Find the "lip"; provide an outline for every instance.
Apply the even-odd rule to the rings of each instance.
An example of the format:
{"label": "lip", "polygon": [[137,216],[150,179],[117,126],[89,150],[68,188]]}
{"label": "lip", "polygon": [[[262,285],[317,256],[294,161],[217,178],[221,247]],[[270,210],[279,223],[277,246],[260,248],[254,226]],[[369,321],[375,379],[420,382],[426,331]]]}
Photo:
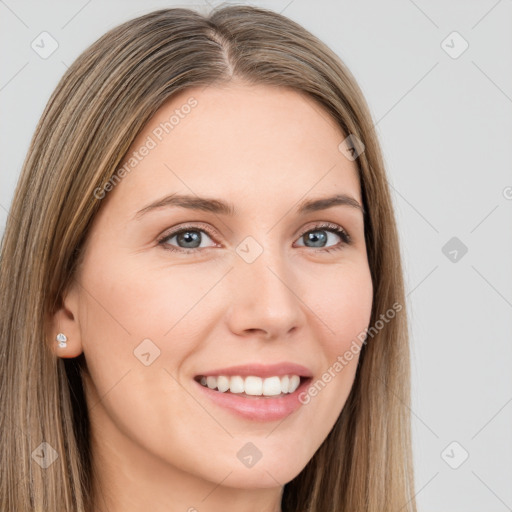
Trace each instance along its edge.
{"label": "lip", "polygon": [[284,362],[282,363],[268,365],[252,363],[243,365],[233,366],[226,368],[216,369],[198,374],[196,377],[203,376],[217,376],[221,375],[230,376],[236,376],[238,375],[243,377],[252,376],[266,377],[290,375],[293,374],[303,377],[309,378],[313,376],[312,372],[306,367],[302,365],[290,362]]}
{"label": "lip", "polygon": [[[302,404],[299,400],[299,394],[306,390],[312,379],[311,377],[301,377],[301,382],[298,388],[292,393],[278,397],[270,397],[260,396],[246,397],[228,392],[221,392],[204,386],[194,379],[194,384],[200,388],[198,392],[203,393],[215,404],[235,414],[236,416],[253,421],[266,422],[281,420],[285,418],[297,410]],[[214,374],[210,372],[210,375],[220,375],[216,373]],[[240,373],[234,373],[234,375],[240,375]]]}

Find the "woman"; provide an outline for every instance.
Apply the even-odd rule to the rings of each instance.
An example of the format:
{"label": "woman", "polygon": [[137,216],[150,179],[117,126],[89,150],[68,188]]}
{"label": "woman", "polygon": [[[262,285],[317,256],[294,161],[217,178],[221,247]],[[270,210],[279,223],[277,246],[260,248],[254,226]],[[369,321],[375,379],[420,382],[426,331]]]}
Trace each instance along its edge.
{"label": "woman", "polygon": [[1,304],[2,510],[100,511],[306,511],[310,512],[415,511],[409,423],[409,352],[400,253],[393,211],[378,142],[365,101],[353,77],[334,53],[303,28],[281,15],[259,8],[235,6],[218,9],[206,17],[187,9],[164,9],[131,20],[109,31],[82,54],[62,78],[43,113],[21,173],[4,236],[1,261]]}

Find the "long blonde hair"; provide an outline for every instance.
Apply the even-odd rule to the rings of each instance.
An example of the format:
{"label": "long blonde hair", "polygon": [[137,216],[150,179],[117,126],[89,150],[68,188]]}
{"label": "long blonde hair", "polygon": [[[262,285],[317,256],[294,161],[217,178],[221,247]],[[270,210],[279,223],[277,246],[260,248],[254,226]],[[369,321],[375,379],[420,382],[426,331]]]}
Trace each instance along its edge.
{"label": "long blonde hair", "polygon": [[[45,326],[73,278],[89,228],[101,204],[93,192],[111,178],[134,139],[158,108],[175,93],[190,87],[225,83],[236,78],[250,83],[287,87],[308,94],[328,111],[345,135],[354,134],[366,147],[356,160],[365,210],[365,236],[374,292],[371,326],[397,302],[403,309],[362,346],[356,377],[347,402],[331,432],[300,474],[283,488],[282,512],[381,512],[392,511],[415,512],[409,407],[410,395],[409,347],[401,260],[396,225],[381,152],[369,111],[356,81],[335,53],[301,26],[283,16],[266,9],[244,6],[228,6],[204,15],[188,9],[177,8],[154,11],[112,29],[83,52],[66,72],[49,100],[35,132],[21,172],[2,241],[0,267],[0,409],[1,452],[0,510],[90,512],[93,503],[88,414],[80,375],[87,366],[84,357],[60,359],[51,351]],[[59,457],[46,468],[34,461],[44,453],[51,458],[52,447]]]}

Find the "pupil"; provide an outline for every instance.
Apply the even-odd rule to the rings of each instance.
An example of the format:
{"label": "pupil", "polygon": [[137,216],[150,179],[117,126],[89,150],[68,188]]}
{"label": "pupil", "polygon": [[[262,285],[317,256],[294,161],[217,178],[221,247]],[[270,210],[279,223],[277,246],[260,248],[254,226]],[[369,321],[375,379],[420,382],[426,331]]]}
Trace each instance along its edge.
{"label": "pupil", "polygon": [[[192,244],[192,248],[198,247],[200,244],[200,238],[197,232],[196,232],[187,231],[178,235],[178,240],[184,241],[185,244]],[[190,249],[190,246],[185,247]]]}
{"label": "pupil", "polygon": [[[314,232],[310,232],[307,237],[309,241],[313,242],[314,243],[318,243],[319,241],[319,245],[315,245],[315,247],[320,246],[327,241],[327,237],[324,231],[316,231]],[[316,233],[322,233],[319,237]]]}

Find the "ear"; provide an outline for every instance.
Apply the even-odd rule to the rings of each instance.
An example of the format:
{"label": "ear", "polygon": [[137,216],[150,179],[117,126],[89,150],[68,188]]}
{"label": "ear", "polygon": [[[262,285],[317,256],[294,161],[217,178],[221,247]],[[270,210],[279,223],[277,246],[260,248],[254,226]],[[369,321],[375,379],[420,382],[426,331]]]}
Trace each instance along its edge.
{"label": "ear", "polygon": [[[79,289],[73,279],[70,286],[63,296],[60,307],[51,315],[47,322],[47,339],[50,344],[51,349],[56,356],[64,358],[74,358],[81,354],[83,350],[82,345],[81,332],[79,320]],[[58,333],[63,333],[67,338],[66,347],[60,347],[56,338]]]}

